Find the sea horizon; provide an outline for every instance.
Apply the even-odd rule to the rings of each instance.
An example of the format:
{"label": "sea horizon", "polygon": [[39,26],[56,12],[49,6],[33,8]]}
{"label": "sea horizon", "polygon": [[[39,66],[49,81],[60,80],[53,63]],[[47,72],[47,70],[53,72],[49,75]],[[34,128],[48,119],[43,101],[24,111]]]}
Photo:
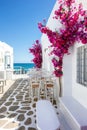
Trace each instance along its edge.
{"label": "sea horizon", "polygon": [[32,62],[13,62],[13,64],[16,63],[32,63],[35,64]]}
{"label": "sea horizon", "polygon": [[34,63],[13,63],[13,67],[16,72],[19,71],[23,71],[25,74],[28,70],[29,72],[29,69],[34,68],[35,64],[34,66]]}

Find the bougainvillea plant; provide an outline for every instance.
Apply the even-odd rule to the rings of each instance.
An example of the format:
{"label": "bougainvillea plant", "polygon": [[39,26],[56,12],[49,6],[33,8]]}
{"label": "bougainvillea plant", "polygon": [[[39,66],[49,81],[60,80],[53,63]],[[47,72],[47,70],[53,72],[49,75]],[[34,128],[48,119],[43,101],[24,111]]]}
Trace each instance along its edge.
{"label": "bougainvillea plant", "polygon": [[34,58],[32,60],[35,65],[36,68],[41,68],[42,66],[42,48],[40,43],[39,40],[36,40],[32,47],[33,48],[29,48],[29,52],[33,54]]}
{"label": "bougainvillea plant", "polygon": [[61,77],[63,73],[62,70],[62,66],[63,58],[65,54],[70,54],[69,52],[69,48],[75,44],[77,42],[79,43],[81,40],[81,43],[86,44],[87,42],[87,10],[84,10],[81,3],[77,5],[75,1],[76,0],[58,0],[58,2],[59,6],[57,10],[54,11],[54,17],[52,18],[59,20],[61,24],[62,25],[59,30],[55,31],[53,31],[47,27],[43,24],[42,23],[38,23],[38,27],[42,33],[46,34],[47,35],[49,40],[51,44],[52,49],[53,47],[51,54],[56,56],[57,58],[54,57],[52,60],[54,67],[55,68],[54,73],[57,77]]}

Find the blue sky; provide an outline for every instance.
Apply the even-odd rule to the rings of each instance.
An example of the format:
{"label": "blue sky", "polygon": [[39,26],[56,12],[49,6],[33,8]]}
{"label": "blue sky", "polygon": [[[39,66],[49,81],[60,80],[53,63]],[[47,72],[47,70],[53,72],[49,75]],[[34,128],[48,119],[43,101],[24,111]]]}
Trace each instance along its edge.
{"label": "blue sky", "polygon": [[14,51],[14,62],[18,63],[21,62],[31,62],[32,57],[33,58],[32,54],[29,53],[28,49],[32,47],[32,44],[38,39],[39,41],[42,34],[38,28],[37,23],[43,21],[43,19],[49,20],[48,19],[50,14],[53,8],[56,1],[57,0],[0,0],[0,41],[6,42],[8,44],[13,47]]}

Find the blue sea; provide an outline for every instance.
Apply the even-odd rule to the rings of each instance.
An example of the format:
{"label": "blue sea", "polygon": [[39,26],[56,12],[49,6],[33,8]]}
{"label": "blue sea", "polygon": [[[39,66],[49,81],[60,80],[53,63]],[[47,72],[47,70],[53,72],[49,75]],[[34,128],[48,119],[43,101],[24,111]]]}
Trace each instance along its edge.
{"label": "blue sea", "polygon": [[15,73],[19,73],[17,74],[21,73],[24,74],[22,73],[27,73],[29,69],[33,68],[35,66],[34,63],[15,63],[13,64],[14,66]]}

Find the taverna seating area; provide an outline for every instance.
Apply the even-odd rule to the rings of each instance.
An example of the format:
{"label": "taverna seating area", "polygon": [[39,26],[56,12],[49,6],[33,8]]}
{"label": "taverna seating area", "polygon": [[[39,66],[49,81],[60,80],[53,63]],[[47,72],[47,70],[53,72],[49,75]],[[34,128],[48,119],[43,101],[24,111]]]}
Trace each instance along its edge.
{"label": "taverna seating area", "polygon": [[35,69],[31,69],[28,73],[29,77],[30,89],[31,89],[30,92],[33,96],[36,90],[38,94],[38,99],[40,99],[41,94],[44,99],[44,96],[47,100],[48,96],[49,94],[50,96],[50,97],[52,100],[57,97],[54,97],[54,94],[56,87],[55,77],[53,76],[52,75],[49,71],[48,73],[45,69],[37,69],[39,70]]}
{"label": "taverna seating area", "polygon": [[[20,129],[27,130],[39,130],[39,129],[43,130],[47,130],[52,128],[52,130],[78,130],[86,130],[87,128],[87,123],[86,125],[87,118],[87,114],[86,116],[87,111],[81,104],[72,97],[69,97],[65,96],[61,98],[61,97],[58,98],[57,86],[55,77],[49,72],[44,69],[38,69],[40,70],[34,69],[30,69],[30,70],[26,75],[25,77],[19,78],[14,80],[9,88],[3,95],[0,99],[0,128],[3,130],[22,130]],[[3,92],[8,85],[7,84],[8,81],[6,79],[6,83],[3,90]],[[85,112],[83,115],[83,111]]]}
{"label": "taverna seating area", "polygon": [[[79,102],[73,97],[71,96],[67,96],[59,97],[58,94],[59,93],[57,87],[59,87],[57,83],[56,84],[56,79],[52,74],[52,73],[43,69],[35,70],[37,69],[30,69],[30,71],[26,74],[21,75],[17,74],[13,74],[12,71],[0,71],[0,129],[3,130],[35,130],[39,129],[38,130],[44,126],[45,130],[51,126],[52,126],[53,130],[59,129],[62,130],[87,130],[87,109]],[[6,74],[8,78],[9,77],[13,76],[13,79],[6,79]],[[54,123],[52,125],[51,121],[52,122]],[[46,122],[43,120],[47,120]],[[55,122],[52,121],[56,120],[55,121]]]}
{"label": "taverna seating area", "polygon": [[[16,130],[22,130],[20,129],[29,130],[35,130],[40,129],[41,125],[40,127],[38,120],[39,121],[42,123],[43,126],[44,119],[42,114],[42,116],[37,113],[36,115],[36,111],[38,111],[38,108],[42,107],[42,105],[40,105],[39,101],[42,101],[43,106],[43,109],[41,108],[43,115],[43,110],[47,109],[50,113],[46,112],[48,115],[47,114],[48,119],[48,123],[46,122],[49,129],[50,127],[48,126],[51,126],[50,123],[52,124],[52,120],[49,120],[51,115],[53,121],[55,118],[58,124],[56,125],[54,121],[53,126],[53,130],[54,128],[59,130],[60,126],[60,124],[58,118],[58,114],[56,97],[55,92],[56,85],[55,81],[55,77],[52,76],[51,73],[43,69],[35,70],[37,69],[31,69],[26,75],[26,77],[16,79],[13,83],[5,93],[0,99],[0,128],[3,130],[7,129]],[[47,105],[45,107],[44,104],[46,102]],[[5,84],[4,87],[3,92],[6,86]],[[47,128],[46,126],[45,128]],[[38,106],[39,105],[41,106]],[[49,109],[51,110],[48,110]],[[41,118],[38,118],[39,117]]]}

